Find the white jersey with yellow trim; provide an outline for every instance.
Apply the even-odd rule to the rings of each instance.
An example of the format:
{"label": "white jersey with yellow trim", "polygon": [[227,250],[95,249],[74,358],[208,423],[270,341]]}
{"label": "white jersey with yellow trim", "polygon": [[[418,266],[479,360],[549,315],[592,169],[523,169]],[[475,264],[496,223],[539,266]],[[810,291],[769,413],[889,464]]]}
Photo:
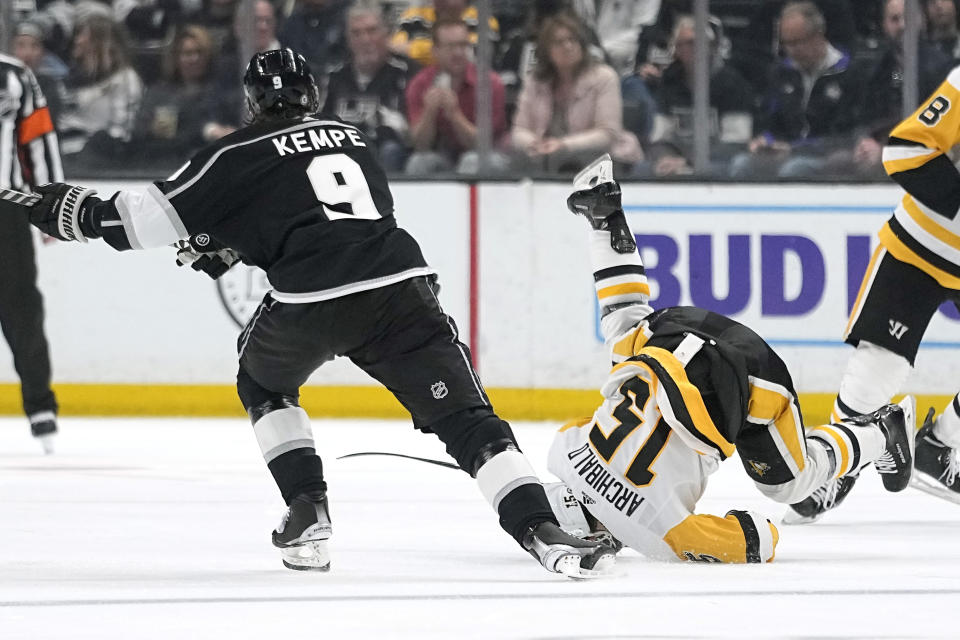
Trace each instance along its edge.
{"label": "white jersey with yellow trim", "polygon": [[[765,496],[789,505],[803,500],[832,480],[855,472],[884,453],[885,437],[877,425],[831,424],[805,430],[793,382],[786,364],[759,334],[730,318],[698,307],[678,306],[652,310],[643,264],[636,247],[622,241],[624,218],[619,218],[616,234],[597,228],[589,232],[589,250],[601,314],[601,330],[611,355],[612,369],[602,389],[603,403],[591,417],[566,425],[556,434],[549,453],[548,467],[570,491],[548,491],[559,518],[581,510],[585,515],[572,525],[582,530],[585,522],[603,526],[621,542],[653,558],[727,562],[766,562],[773,559],[779,533],[765,517],[749,511],[732,510],[723,517],[693,512],[711,474],[724,459],[738,453],[746,473]],[[572,211],[589,216],[593,227],[599,226],[594,215],[607,210],[612,217],[624,215],[613,207],[619,189],[597,186],[612,179],[612,163],[608,156],[592,163],[573,181],[577,191],[568,202]]]}
{"label": "white jersey with yellow trim", "polygon": [[624,389],[607,397],[590,420],[565,426],[556,435],[548,456],[548,468],[570,488],[579,501],[623,543],[650,557],[665,560],[676,556],[664,539],[668,532],[692,513],[706,486],[706,478],[718,467],[717,457],[698,455],[666,426],[650,391],[656,379],[643,363],[624,363],[611,377],[607,384],[621,383]]}
{"label": "white jersey with yellow trim", "polygon": [[879,232],[881,244],[892,255],[899,260],[917,267],[934,278],[944,287],[960,290],[960,174],[955,165],[957,146],[960,142],[960,67],[955,67],[946,79],[916,111],[894,128],[883,151],[884,170],[907,191],[891,218]]}
{"label": "white jersey with yellow trim", "polygon": [[[607,396],[592,418],[566,425],[555,436],[548,458],[548,467],[569,489],[573,496],[623,544],[653,559],[736,563],[772,561],[779,535],[775,526],[758,514],[746,511],[729,512],[726,517],[693,513],[706,487],[707,479],[719,464],[718,456],[699,453],[693,449],[668,426],[653,398],[657,381],[649,367],[638,361],[618,365],[608,381],[609,386],[619,385],[619,390]],[[559,513],[570,503],[553,507]]]}
{"label": "white jersey with yellow trim", "polygon": [[609,231],[590,231],[590,249],[597,295],[603,314],[601,329],[611,354],[612,370],[601,390],[604,400],[592,417],[564,426],[556,435],[548,457],[548,468],[571,489],[573,496],[621,542],[652,558],[726,562],[764,562],[772,559],[778,536],[776,528],[761,516],[743,511],[732,512],[725,517],[694,514],[694,509],[705,488],[707,479],[722,459],[732,454],[735,446],[716,428],[696,388],[689,382],[683,368],[704,342],[692,335],[671,351],[646,344],[652,336],[648,320],[654,313],[648,302],[649,290],[639,253],[620,254],[610,249]]}

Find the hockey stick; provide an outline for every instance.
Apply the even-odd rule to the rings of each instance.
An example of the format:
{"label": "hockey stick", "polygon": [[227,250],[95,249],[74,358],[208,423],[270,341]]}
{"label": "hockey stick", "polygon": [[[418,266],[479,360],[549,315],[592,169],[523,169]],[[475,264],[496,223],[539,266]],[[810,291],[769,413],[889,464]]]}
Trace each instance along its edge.
{"label": "hockey stick", "polygon": [[24,193],[10,189],[0,188],[0,202],[6,203],[10,203],[19,207],[24,207],[28,208],[33,206],[42,199],[41,197],[35,194]]}
{"label": "hockey stick", "polygon": [[420,457],[402,454],[386,452],[358,452],[341,456],[337,458],[338,460],[355,457],[375,455],[396,457],[409,459],[428,463],[461,471],[461,467],[453,463],[443,461]]}

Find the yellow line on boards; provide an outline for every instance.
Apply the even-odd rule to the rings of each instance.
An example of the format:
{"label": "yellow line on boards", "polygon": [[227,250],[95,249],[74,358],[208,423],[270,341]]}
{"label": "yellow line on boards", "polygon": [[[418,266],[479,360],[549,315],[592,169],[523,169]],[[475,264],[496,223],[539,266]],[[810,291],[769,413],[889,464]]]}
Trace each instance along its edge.
{"label": "yellow line on boards", "polygon": [[[55,388],[62,416],[160,416],[243,417],[244,413],[233,385],[183,385],[83,384],[55,384]],[[598,390],[496,388],[487,390],[498,414],[509,420],[550,420],[562,423],[574,418],[592,414],[602,399]],[[369,386],[309,386],[302,389],[301,404],[312,417],[408,418],[406,411],[385,388]],[[800,393],[800,400],[805,424],[810,427],[828,422],[834,399],[834,393]],[[20,415],[22,411],[19,384],[0,384],[0,415]],[[939,413],[953,397],[946,395],[918,395],[918,421],[925,415],[927,407],[934,406]]]}

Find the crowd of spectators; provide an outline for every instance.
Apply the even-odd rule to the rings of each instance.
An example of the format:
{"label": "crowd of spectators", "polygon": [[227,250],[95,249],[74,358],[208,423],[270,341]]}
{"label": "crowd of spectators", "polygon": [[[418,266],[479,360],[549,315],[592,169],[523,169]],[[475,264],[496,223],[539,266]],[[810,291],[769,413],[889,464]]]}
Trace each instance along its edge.
{"label": "crowd of spectators", "polygon": [[[158,175],[176,167],[195,149],[242,126],[246,109],[239,83],[249,53],[288,45],[304,55],[321,84],[323,111],[359,126],[373,141],[388,172],[420,176],[478,171],[476,105],[479,80],[474,57],[481,32],[490,34],[490,86],[493,150],[484,165],[486,171],[514,176],[572,172],[599,152],[610,152],[626,177],[661,177],[693,174],[694,44],[699,36],[709,44],[709,177],[740,179],[881,177],[880,153],[887,133],[902,116],[904,0],[710,0],[708,28],[698,35],[691,0],[490,0],[492,17],[481,31],[477,8],[466,0],[37,0],[19,3],[10,51],[34,71],[56,119],[67,176],[88,176],[135,168]],[[922,16],[918,82],[922,99],[960,62],[959,0],[920,0]]]}

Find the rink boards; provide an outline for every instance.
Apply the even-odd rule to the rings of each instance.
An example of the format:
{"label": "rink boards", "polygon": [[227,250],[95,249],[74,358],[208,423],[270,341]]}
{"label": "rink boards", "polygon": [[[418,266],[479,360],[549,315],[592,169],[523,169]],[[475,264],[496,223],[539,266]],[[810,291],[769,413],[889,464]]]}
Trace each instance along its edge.
{"label": "rink boards", "polygon": [[[787,360],[810,411],[820,413],[837,387],[849,350],[840,339],[881,224],[889,216],[901,193],[894,186],[634,184],[624,186],[624,202],[647,268],[655,306],[694,304],[722,312],[750,325],[767,338]],[[419,238],[428,260],[441,273],[441,301],[473,348],[483,381],[504,413],[527,418],[563,418],[583,406],[588,413],[606,369],[586,246],[586,224],[565,211],[566,185],[557,183],[401,183],[394,185],[398,222]],[[55,243],[38,247],[41,286],[44,294],[55,376],[65,410],[86,413],[189,413],[223,415],[239,411],[231,386],[236,372],[235,341],[240,327],[267,289],[262,273],[248,268],[236,269],[217,285],[198,273],[175,267],[173,249],[119,255],[101,243],[82,245]],[[338,361],[319,370],[304,393],[314,412],[336,415],[402,415],[399,406],[350,363]],[[956,391],[960,329],[957,310],[947,307],[931,322],[908,391],[946,396]],[[0,352],[0,411],[17,412],[16,379],[8,352]],[[103,195],[140,184],[96,184]]]}

